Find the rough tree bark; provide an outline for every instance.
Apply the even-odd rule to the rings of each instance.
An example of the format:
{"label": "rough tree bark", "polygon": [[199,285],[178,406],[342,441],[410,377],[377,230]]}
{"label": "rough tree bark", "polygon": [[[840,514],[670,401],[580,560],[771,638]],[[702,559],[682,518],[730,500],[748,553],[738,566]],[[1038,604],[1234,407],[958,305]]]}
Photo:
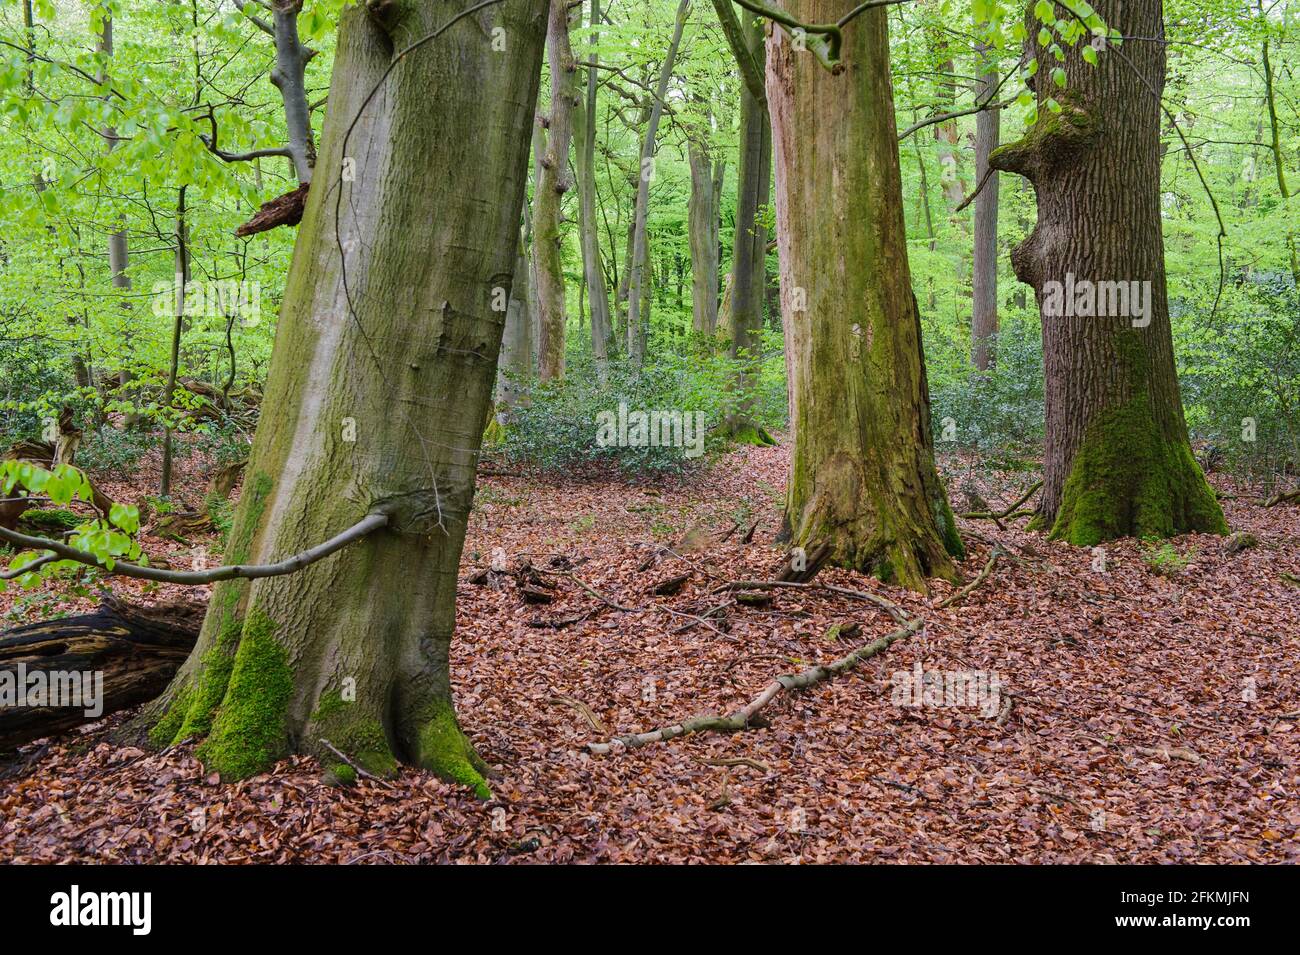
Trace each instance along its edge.
{"label": "rough tree bark", "polygon": [[[781,293],[795,443],[786,512],[787,531],[793,544],[811,552],[824,545],[833,564],[877,574],[880,578],[923,591],[927,577],[955,578],[952,556],[963,553],[953,517],[935,468],[919,316],[908,268],[885,11],[872,8],[845,28],[842,72],[833,76],[809,53],[796,51],[784,29],[773,30],[768,40],[767,91],[773,122]],[[854,6],[851,0],[800,0],[786,9],[803,22],[832,23]]]}
{"label": "rough tree bark", "polygon": [[[1052,537],[1087,546],[1122,536],[1168,536],[1186,531],[1226,532],[1223,514],[1190,449],[1177,381],[1167,300],[1160,199],[1160,97],[1166,77],[1162,0],[1104,0],[1095,7],[1107,24],[1129,36],[1158,38],[1156,42],[1135,42],[1102,52],[1095,68],[1083,61],[1084,42],[1065,51],[1066,89],[1058,90],[1045,69],[1033,78],[1041,119],[1022,140],[1001,147],[991,155],[992,167],[1022,175],[1033,183],[1039,218],[1029,237],[1011,253],[1017,278],[1034,289],[1042,317],[1046,396],[1045,475],[1037,524],[1050,528]],[[1054,115],[1044,103],[1054,92],[1063,109]],[[1078,283],[1123,283],[1097,295],[1097,286]],[[1118,288],[1129,292],[1127,305],[1119,299]]]}
{"label": "rough tree bark", "polygon": [[569,13],[567,0],[551,0],[547,28],[547,57],[550,70],[550,112],[548,118],[538,120],[545,132],[540,136],[545,149],[535,156],[537,166],[533,202],[533,273],[536,284],[538,342],[538,376],[541,382],[561,378],[564,372],[566,312],[561,240],[562,199],[573,184],[569,161],[573,111],[577,99],[576,68],[569,37]]}
{"label": "rough tree bark", "polygon": [[[293,575],[216,585],[198,644],[165,695],[141,715],[154,745],[202,737],[199,757],[224,778],[246,778],[291,751],[315,753],[330,761],[324,738],[372,773],[386,774],[405,761],[487,793],[484,764],[457,724],[448,672],[457,574],[504,320],[491,303],[511,285],[546,21],[546,0],[512,0],[472,12],[472,0],[373,0],[343,11],[317,177],[330,188],[311,190],[287,283],[265,396],[270,413],[261,418],[225,559],[235,562],[274,560],[328,538],[379,506],[391,512],[390,526]],[[341,179],[344,157],[355,159],[355,180]],[[495,25],[509,38],[504,51],[491,45]]]}
{"label": "rough tree bark", "polygon": [[[998,145],[1000,133],[1000,109],[986,109],[976,115],[975,174],[976,188],[981,189],[975,200],[972,278],[972,360],[977,371],[986,372],[993,366],[995,359],[995,343],[999,322],[998,316],[997,247],[999,190],[998,173],[989,169],[989,156]],[[977,101],[985,104],[993,95],[999,78],[993,51],[981,44],[977,49],[977,63],[980,67],[976,93]]]}

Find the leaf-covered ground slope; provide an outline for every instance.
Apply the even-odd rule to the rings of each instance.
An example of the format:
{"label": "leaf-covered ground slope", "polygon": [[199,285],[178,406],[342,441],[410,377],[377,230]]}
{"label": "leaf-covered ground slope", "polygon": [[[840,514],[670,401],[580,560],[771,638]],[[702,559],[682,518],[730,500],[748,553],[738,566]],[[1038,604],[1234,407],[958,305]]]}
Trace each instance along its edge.
{"label": "leaf-covered ground slope", "polygon": [[[1230,555],[1219,537],[1185,536],[1164,551],[1131,540],[1107,548],[1105,574],[1095,571],[1094,553],[986,521],[963,521],[972,553],[962,568],[968,581],[983,568],[996,541],[1012,552],[980,587],[947,610],[934,607],[954,590],[941,582],[927,599],[855,575],[826,570],[816,579],[883,595],[929,621],[926,629],[829,684],[781,698],[764,712],[768,726],[739,734],[693,736],[606,757],[588,756],[583,745],[606,735],[651,729],[702,711],[730,712],[750,700],[777,674],[832,660],[894,627],[887,614],[868,603],[819,591],[778,591],[769,606],[734,606],[706,626],[692,619],[723,601],[713,589],[733,579],[773,577],[784,556],[776,544],[788,448],[740,449],[689,480],[649,487],[604,480],[560,483],[515,475],[484,479],[462,571],[454,670],[461,723],[486,759],[500,770],[491,803],[417,771],[345,790],[323,786],[316,761],[299,757],[247,782],[225,787],[210,782],[188,746],[160,755],[110,747],[95,735],[25,749],[26,773],[0,783],[0,859],[12,861],[334,862],[753,861],[790,862],[1295,862],[1299,858],[1300,586],[1300,507],[1257,507],[1254,495],[1214,475],[1232,527],[1256,535],[1258,546]],[[996,718],[969,708],[902,708],[891,703],[891,675],[920,663],[926,671],[997,671],[1010,693]],[[996,509],[1016,499],[1032,477],[1008,471],[977,476],[973,487]],[[969,461],[945,460],[950,489],[967,484]],[[674,596],[654,595],[653,585],[686,572],[692,576]],[[862,633],[838,641],[827,632],[856,621]],[[548,573],[519,575],[525,562]]]}

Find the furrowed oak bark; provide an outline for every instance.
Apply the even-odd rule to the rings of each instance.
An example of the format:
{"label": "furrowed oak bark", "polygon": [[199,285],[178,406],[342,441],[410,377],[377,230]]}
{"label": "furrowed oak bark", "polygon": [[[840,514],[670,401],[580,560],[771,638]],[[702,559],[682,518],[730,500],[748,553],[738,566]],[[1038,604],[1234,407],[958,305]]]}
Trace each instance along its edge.
{"label": "furrowed oak bark", "polygon": [[[228,779],[253,775],[290,752],[316,753],[333,765],[324,738],[366,770],[383,776],[405,761],[487,793],[484,765],[459,727],[453,705],[448,662],[454,623],[456,579],[505,315],[492,304],[511,286],[546,22],[546,0],[511,0],[467,14],[435,39],[419,43],[474,5],[472,0],[373,0],[344,10],[316,175],[290,269],[269,373],[262,415],[225,558],[226,562],[270,562],[328,537],[380,506],[392,514],[388,527],[293,575],[216,585],[198,644],[164,696],[141,716],[156,746],[198,737],[204,765]],[[492,27],[504,30],[505,50],[492,48]],[[346,158],[356,176],[340,175]]]}
{"label": "furrowed oak bark", "polygon": [[[1044,68],[1032,80],[1041,118],[1022,140],[1001,147],[990,156],[992,167],[1024,176],[1034,185],[1039,219],[1027,239],[1011,253],[1017,278],[1034,289],[1042,317],[1046,402],[1045,475],[1037,524],[1051,529],[1051,536],[1085,546],[1124,536],[1167,536],[1190,531],[1226,533],[1223,514],[1191,451],[1179,393],[1168,310],[1160,202],[1160,97],[1166,79],[1162,0],[1105,0],[1095,7],[1106,23],[1127,36],[1157,38],[1101,51],[1096,68],[1083,61],[1084,41],[1065,52],[1066,88],[1058,89]],[[1097,283],[1121,283],[1130,293],[1125,307],[1115,292],[1106,292],[1104,306],[1086,304]],[[1061,113],[1052,113],[1045,101],[1054,94]],[[1066,310],[1072,280],[1076,306]]]}
{"label": "furrowed oak bark", "polygon": [[[795,50],[785,30],[775,29],[768,39],[767,92],[773,123],[782,309],[795,443],[785,518],[790,541],[810,553],[824,544],[832,564],[865,571],[924,592],[926,577],[955,578],[952,556],[963,553],[953,517],[935,468],[919,317],[908,268],[885,11],[872,8],[859,16],[845,29],[842,70],[834,75],[808,53]],[[802,22],[832,23],[855,6],[848,0],[800,0],[786,9]]]}

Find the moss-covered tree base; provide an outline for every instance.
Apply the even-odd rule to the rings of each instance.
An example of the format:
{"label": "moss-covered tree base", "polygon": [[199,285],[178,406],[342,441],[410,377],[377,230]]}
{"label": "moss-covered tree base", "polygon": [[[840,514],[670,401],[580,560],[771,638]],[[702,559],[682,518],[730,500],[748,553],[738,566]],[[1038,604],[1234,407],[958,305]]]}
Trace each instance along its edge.
{"label": "moss-covered tree base", "polygon": [[479,798],[486,800],[493,797],[486,780],[491,771],[461,730],[452,707],[448,704],[438,703],[428,708],[427,718],[419,730],[418,749],[415,760],[416,764],[433,772],[444,780],[469,786]]}
{"label": "moss-covered tree base", "polygon": [[1190,532],[1226,534],[1228,529],[1221,508],[1185,440],[1170,441],[1161,434],[1145,400],[1141,398],[1105,412],[1093,423],[1075,456],[1049,537],[1085,547],[1123,537],[1167,537]]}
{"label": "moss-covered tree base", "polygon": [[775,446],[778,442],[768,431],[752,419],[746,416],[737,415],[726,418],[720,427],[720,433],[727,440],[736,444],[759,446]]}
{"label": "moss-covered tree base", "polygon": [[937,478],[917,483],[933,485],[929,492],[886,499],[883,486],[869,486],[847,454],[839,454],[820,465],[817,484],[810,495],[801,490],[808,477],[797,467],[794,472],[790,501],[804,504],[794,519],[788,512],[783,539],[810,555],[823,546],[829,546],[826,564],[873,575],[882,581],[926,593],[926,579],[937,577],[954,583],[959,577],[954,560],[966,556],[955,519]]}

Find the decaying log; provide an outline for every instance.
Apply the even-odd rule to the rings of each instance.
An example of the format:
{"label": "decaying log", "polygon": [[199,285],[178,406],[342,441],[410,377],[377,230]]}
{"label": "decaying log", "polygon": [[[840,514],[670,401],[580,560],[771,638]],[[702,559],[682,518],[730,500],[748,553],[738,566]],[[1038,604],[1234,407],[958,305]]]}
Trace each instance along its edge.
{"label": "decaying log", "polygon": [[[54,736],[117,711],[151,700],[164,690],[196,642],[205,611],[203,603],[183,602],[147,607],[127,604],[110,597],[94,614],[31,623],[0,633],[0,751],[46,736]],[[88,718],[85,707],[11,705],[11,693],[24,700],[35,673],[43,674],[46,684],[54,685],[62,674],[102,674],[102,695],[94,702],[103,712]],[[95,682],[85,681],[86,691],[92,691]]]}
{"label": "decaying log", "polygon": [[296,225],[301,221],[304,211],[309,185],[305,183],[296,189],[266,202],[260,208],[249,220],[238,227],[234,234],[238,237],[246,237],[284,225]]}
{"label": "decaying log", "polygon": [[809,688],[853,669],[862,661],[882,652],[895,642],[922,630],[925,622],[920,618],[913,618],[898,629],[856,649],[847,655],[829,664],[812,666],[798,673],[777,676],[760,694],[742,708],[727,716],[711,714],[698,716],[649,732],[614,737],[607,741],[587,743],[587,750],[595,755],[607,755],[620,750],[634,748],[694,733],[707,732],[733,733],[748,729],[757,724],[760,711],[784,691]]}

